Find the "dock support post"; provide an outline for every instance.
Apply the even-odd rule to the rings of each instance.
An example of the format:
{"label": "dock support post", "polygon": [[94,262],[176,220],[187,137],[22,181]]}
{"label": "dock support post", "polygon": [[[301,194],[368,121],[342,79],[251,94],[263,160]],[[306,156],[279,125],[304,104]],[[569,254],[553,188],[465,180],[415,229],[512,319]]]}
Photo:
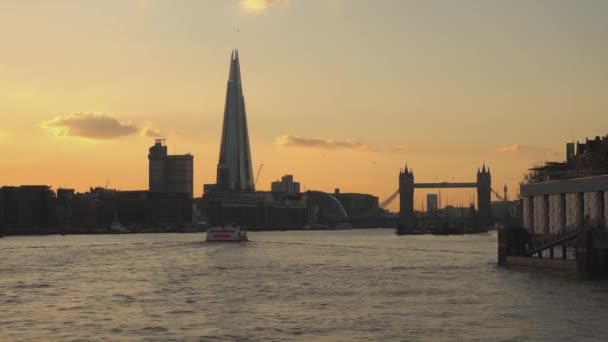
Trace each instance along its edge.
{"label": "dock support post", "polygon": [[587,276],[591,275],[594,270],[592,269],[593,265],[592,258],[592,234],[591,230],[587,228],[583,228],[578,235],[576,242],[576,251],[577,271],[580,275]]}
{"label": "dock support post", "polygon": [[497,262],[499,266],[507,266],[507,258],[509,249],[508,238],[508,228],[500,228],[498,231],[498,258]]}

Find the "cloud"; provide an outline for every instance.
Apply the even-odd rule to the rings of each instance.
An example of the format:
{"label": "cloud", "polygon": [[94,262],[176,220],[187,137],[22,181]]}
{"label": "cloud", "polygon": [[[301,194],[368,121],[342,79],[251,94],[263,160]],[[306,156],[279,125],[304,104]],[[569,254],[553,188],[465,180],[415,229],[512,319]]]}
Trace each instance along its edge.
{"label": "cloud", "polygon": [[241,8],[249,12],[259,12],[263,11],[272,5],[283,4],[287,2],[287,0],[241,0],[240,3]]}
{"label": "cloud", "polygon": [[560,153],[552,149],[533,146],[519,144],[515,143],[515,144],[508,145],[498,148],[497,151],[499,155],[521,155],[539,157],[547,158],[552,159],[556,159],[560,157]]}
{"label": "cloud", "polygon": [[133,134],[137,132],[138,128],[133,124],[129,122],[122,122],[105,114],[91,113],[75,113],[56,117],[48,121],[42,123],[40,127],[53,131],[55,135],[60,136],[80,137],[97,140],[109,140]]}
{"label": "cloud", "polygon": [[358,140],[340,140],[316,138],[299,137],[290,135],[282,135],[276,139],[276,145],[283,147],[300,147],[321,149],[328,150],[349,149],[369,152],[388,153],[395,153],[404,152],[407,148],[400,146],[388,146],[386,147],[370,146]]}
{"label": "cloud", "polygon": [[277,138],[277,145],[285,147],[308,147],[326,149],[357,149],[361,148],[365,145],[359,141],[353,140],[338,140],[315,138],[309,138],[299,137],[288,135],[284,135]]}
{"label": "cloud", "polygon": [[503,154],[514,154],[521,153],[528,150],[528,148],[529,147],[518,144],[514,144],[510,145],[504,146],[498,149],[498,153]]}
{"label": "cloud", "polygon": [[154,138],[156,139],[164,137],[164,135],[160,132],[154,129],[149,127],[145,127],[142,131],[142,135],[145,137],[150,138]]}

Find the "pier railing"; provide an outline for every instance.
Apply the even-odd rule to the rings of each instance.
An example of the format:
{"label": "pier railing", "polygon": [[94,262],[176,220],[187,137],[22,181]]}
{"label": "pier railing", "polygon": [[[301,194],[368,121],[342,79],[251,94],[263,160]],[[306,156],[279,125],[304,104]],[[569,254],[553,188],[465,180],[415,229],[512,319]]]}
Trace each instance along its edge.
{"label": "pier railing", "polygon": [[567,241],[571,240],[577,237],[582,230],[583,226],[570,226],[553,233],[545,235],[532,237],[528,244],[528,256],[532,256],[545,250],[552,247],[562,244]]}

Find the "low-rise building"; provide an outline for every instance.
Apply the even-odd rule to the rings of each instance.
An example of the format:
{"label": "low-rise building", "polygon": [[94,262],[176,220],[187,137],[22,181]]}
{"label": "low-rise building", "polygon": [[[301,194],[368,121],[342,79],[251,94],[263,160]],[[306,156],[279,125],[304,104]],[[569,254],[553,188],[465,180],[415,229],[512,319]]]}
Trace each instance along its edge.
{"label": "low-rise building", "polygon": [[342,205],[350,218],[377,216],[381,214],[379,206],[379,198],[370,194],[354,193],[341,193],[339,189],[335,189],[334,196]]}
{"label": "low-rise building", "polygon": [[280,181],[276,181],[271,183],[271,191],[277,193],[297,194],[300,193],[300,182],[294,182],[294,178],[293,175],[284,175]]}
{"label": "low-rise building", "polygon": [[0,188],[0,211],[2,212],[0,225],[2,234],[43,234],[48,232],[55,224],[55,195],[50,186],[42,185],[24,185],[22,186],[7,186]]}

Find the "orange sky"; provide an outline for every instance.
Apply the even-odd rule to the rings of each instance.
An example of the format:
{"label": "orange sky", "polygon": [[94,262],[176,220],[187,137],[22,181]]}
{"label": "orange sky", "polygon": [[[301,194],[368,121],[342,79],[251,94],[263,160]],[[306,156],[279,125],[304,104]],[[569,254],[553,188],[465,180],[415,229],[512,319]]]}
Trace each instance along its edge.
{"label": "orange sky", "polygon": [[[203,184],[214,182],[230,50],[239,47],[255,170],[264,162],[258,188],[264,190],[284,173],[294,174],[306,189],[372,193],[384,199],[397,188],[397,173],[406,161],[415,171],[416,181],[474,180],[476,168],[484,162],[492,168],[494,189],[509,185],[512,196],[526,168],[543,160],[564,158],[565,142],[607,133],[608,47],[604,42],[608,26],[608,2],[534,1],[489,2],[480,0],[446,1],[285,0],[281,1],[170,1],[166,0],[50,1],[28,2],[9,0],[0,3],[0,110],[3,120],[0,130],[0,185],[45,184],[82,189],[110,182],[110,188],[147,189],[147,151],[156,132],[166,138],[171,152],[195,155],[195,193],[201,195]],[[473,190],[447,192],[450,204],[467,204]]]}

